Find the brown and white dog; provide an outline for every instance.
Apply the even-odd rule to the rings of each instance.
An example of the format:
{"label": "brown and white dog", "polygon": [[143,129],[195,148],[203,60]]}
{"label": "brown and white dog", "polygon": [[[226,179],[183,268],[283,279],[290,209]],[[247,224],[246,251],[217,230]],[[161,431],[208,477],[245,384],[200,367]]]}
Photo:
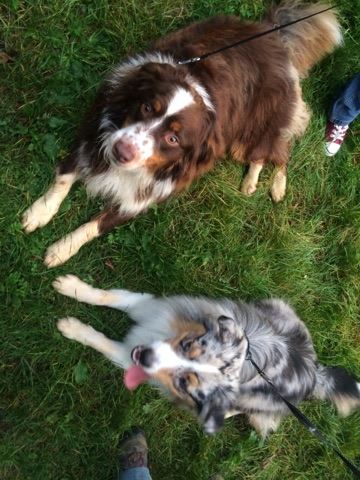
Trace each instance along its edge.
{"label": "brown and white dog", "polygon": [[86,303],[110,307],[126,312],[134,322],[125,338],[121,342],[112,340],[90,326],[74,318],[69,317],[58,320],[58,327],[64,336],[94,348],[120,367],[126,369],[125,385],[132,390],[147,379],[158,385],[177,403],[189,407],[197,416],[205,431],[210,434],[215,433],[222,427],[225,418],[240,413],[245,414],[254,428],[264,437],[277,428],[283,418],[291,412],[286,405],[259,374],[246,355],[249,350],[253,359],[271,380],[283,397],[295,404],[307,399],[316,398],[327,399],[335,404],[340,414],[347,415],[360,407],[360,383],[341,367],[326,367],[318,363],[309,331],[290,306],[280,299],[268,299],[251,303],[222,299],[182,296],[163,297],[117,289],[107,291],[94,288],[72,275],[57,277],[53,285],[58,292]]}
{"label": "brown and white dog", "polygon": [[131,57],[116,67],[101,87],[93,105],[85,118],[69,155],[58,167],[54,183],[23,215],[23,227],[27,233],[47,224],[55,214],[75,181],[82,179],[90,195],[99,195],[109,201],[109,206],[98,216],[55,243],[46,251],[45,264],[51,268],[68,260],[87,242],[145,211],[150,205],[164,200],[189,186],[193,180],[212,168],[216,161],[230,153],[236,161],[249,163],[249,170],[243,181],[242,192],[247,196],[255,192],[260,172],[266,162],[272,162],[277,168],[271,189],[271,197],[276,202],[284,197],[286,186],[286,170],[292,138],[302,135],[309,120],[309,112],[302,98],[299,79],[305,76],[310,68],[343,40],[335,13],[326,12],[305,21],[212,56],[198,63],[179,66],[178,61],[210,52],[270,28],[275,24],[282,24],[321,10],[325,5],[311,5],[292,1],[284,3],[270,11],[262,23],[244,22],[235,17],[223,16],[190,25],[160,40],[148,52]]}

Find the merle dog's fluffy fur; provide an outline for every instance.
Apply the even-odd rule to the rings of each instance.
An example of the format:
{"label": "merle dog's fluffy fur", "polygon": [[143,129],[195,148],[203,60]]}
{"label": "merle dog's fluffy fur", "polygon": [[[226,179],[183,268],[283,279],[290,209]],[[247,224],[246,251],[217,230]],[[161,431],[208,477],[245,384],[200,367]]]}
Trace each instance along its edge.
{"label": "merle dog's fluffy fur", "polygon": [[71,318],[61,319],[57,325],[64,335],[96,349],[123,368],[127,368],[135,361],[176,400],[192,408],[197,414],[206,432],[214,433],[220,429],[226,417],[239,413],[247,414],[250,422],[263,437],[276,429],[282,418],[290,412],[287,407],[245,357],[249,348],[253,359],[272,381],[281,394],[295,404],[312,397],[331,400],[341,414],[345,415],[360,406],[360,384],[342,368],[328,368],[318,363],[309,331],[290,306],[280,299],[270,299],[248,304],[225,299],[219,300],[181,296],[162,298],[120,290],[102,291],[91,287],[73,276],[57,278],[54,286],[61,293],[88,303],[108,306],[126,311],[136,323],[122,343],[109,340],[91,327]]}

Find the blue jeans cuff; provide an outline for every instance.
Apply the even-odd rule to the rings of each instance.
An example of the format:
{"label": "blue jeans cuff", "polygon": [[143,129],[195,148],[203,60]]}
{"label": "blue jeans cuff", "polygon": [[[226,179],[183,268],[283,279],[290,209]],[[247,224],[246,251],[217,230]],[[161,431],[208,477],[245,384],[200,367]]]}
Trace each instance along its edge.
{"label": "blue jeans cuff", "polygon": [[118,480],[152,480],[151,477],[149,469],[146,467],[136,467],[134,468],[128,469],[120,473],[118,477]]}
{"label": "blue jeans cuff", "polygon": [[350,122],[339,120],[335,118],[331,117],[329,119],[333,124],[341,126],[345,126],[349,125]]}

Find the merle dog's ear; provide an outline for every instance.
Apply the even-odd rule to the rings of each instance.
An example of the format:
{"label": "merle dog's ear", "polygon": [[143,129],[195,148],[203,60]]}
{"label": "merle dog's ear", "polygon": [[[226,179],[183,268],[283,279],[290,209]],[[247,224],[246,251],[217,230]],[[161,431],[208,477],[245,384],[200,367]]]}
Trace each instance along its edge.
{"label": "merle dog's ear", "polygon": [[221,316],[218,318],[219,332],[219,336],[222,343],[229,343],[233,342],[236,337],[236,326],[235,321],[231,318],[225,316]]}
{"label": "merle dog's ear", "polygon": [[218,405],[214,404],[210,401],[203,404],[199,413],[200,422],[201,422],[204,430],[207,435],[213,435],[217,433],[223,426],[225,418],[225,414],[223,409]]}

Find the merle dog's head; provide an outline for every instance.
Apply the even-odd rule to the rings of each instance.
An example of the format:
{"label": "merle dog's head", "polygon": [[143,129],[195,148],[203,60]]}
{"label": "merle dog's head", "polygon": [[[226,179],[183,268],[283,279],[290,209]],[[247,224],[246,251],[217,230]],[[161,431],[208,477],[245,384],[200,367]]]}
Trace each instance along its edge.
{"label": "merle dog's head", "polygon": [[145,372],[166,388],[177,402],[184,404],[195,410],[205,431],[210,434],[216,433],[222,426],[225,418],[232,412],[232,399],[239,380],[239,374],[244,362],[248,343],[243,331],[234,319],[227,317],[221,316],[215,320],[198,323],[184,323],[181,327],[177,336],[164,342],[156,342],[148,346],[138,346],[133,349],[132,356],[134,363],[141,366]]}
{"label": "merle dog's head", "polygon": [[146,169],[156,177],[177,179],[177,175],[185,164],[207,162],[212,155],[212,150],[208,142],[215,116],[214,108],[206,91],[191,77],[186,69],[175,64],[173,60],[159,54],[149,54],[136,57],[119,66],[110,77],[103,89],[104,103],[99,122],[99,146],[104,158],[117,168],[131,170]]}

